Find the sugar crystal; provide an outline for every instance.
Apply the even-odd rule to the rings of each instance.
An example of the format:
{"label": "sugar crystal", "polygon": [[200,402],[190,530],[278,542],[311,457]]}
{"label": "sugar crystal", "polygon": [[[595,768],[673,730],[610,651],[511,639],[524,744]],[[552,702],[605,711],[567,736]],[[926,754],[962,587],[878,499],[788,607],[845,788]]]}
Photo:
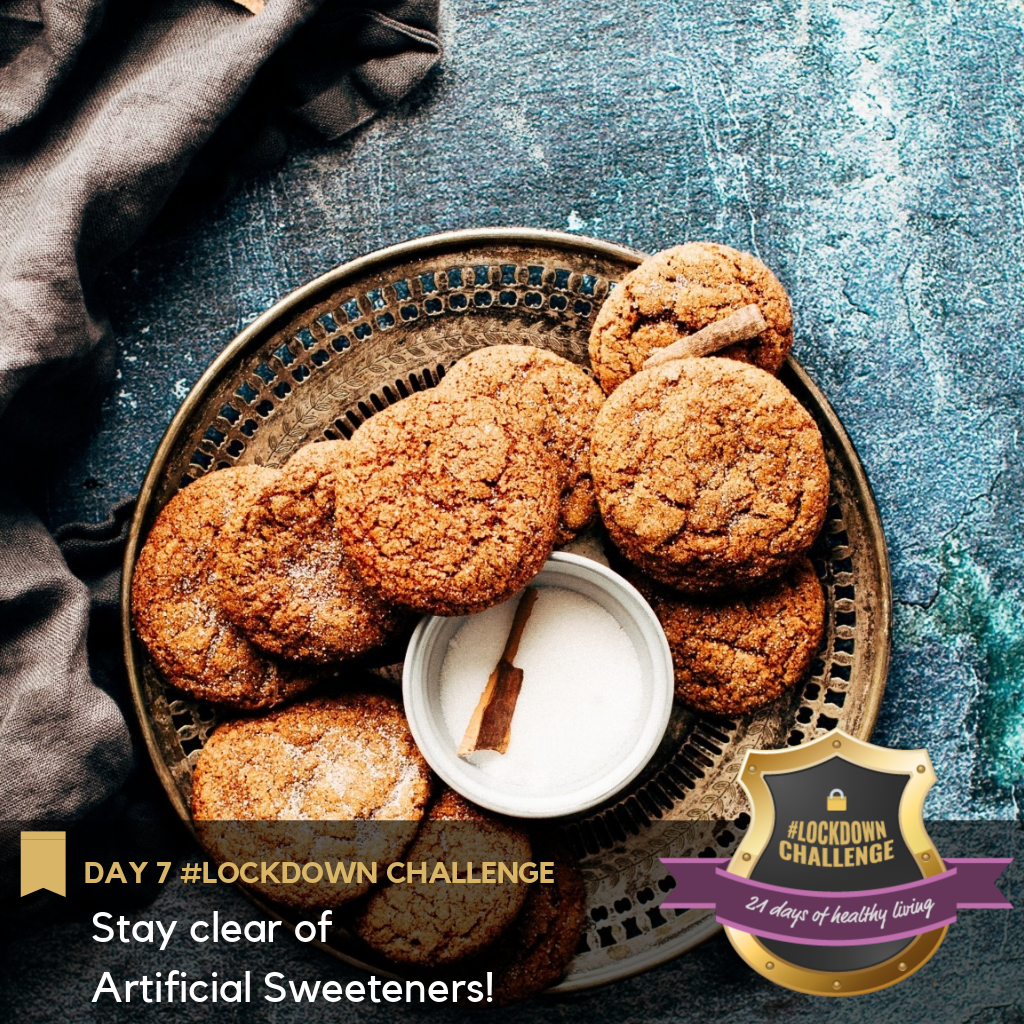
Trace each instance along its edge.
{"label": "sugar crystal", "polygon": [[[632,749],[644,723],[644,689],[639,658],[628,635],[609,612],[585,596],[561,587],[541,587],[514,662],[525,674],[512,723],[509,747],[504,756],[488,750],[471,755],[470,764],[502,789],[522,794],[549,795],[573,789],[606,773],[620,763]],[[441,671],[440,692],[441,711],[453,748],[460,742],[487,681],[505,646],[518,598],[468,618],[451,640]]]}

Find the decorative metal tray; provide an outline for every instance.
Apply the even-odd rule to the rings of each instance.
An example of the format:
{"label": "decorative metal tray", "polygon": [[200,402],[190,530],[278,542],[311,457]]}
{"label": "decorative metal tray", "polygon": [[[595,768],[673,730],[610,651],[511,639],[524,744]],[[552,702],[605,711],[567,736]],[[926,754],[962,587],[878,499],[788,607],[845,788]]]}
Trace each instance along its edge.
{"label": "decorative metal tray", "polygon": [[[615,281],[641,261],[642,254],[621,246],[573,235],[520,229],[495,229],[438,235],[398,245],[344,264],[283,299],[235,338],[208,368],[182,405],[158,448],[142,488],[125,558],[122,603],[123,637],[135,707],[154,765],[177,812],[187,821],[192,766],[219,713],[167,689],[131,630],[128,595],[135,558],[156,514],[185,481],[220,467],[250,463],[278,466],[299,446],[316,438],[349,436],[368,416],[403,397],[436,384],[453,362],[471,350],[495,343],[537,345],[586,365],[588,336],[595,314]],[[891,586],[884,536],[872,494],[852,444],[827,401],[793,359],[781,377],[819,423],[833,480],[827,522],[813,555],[827,598],[826,636],[808,679],[792,695],[749,717],[729,719],[700,716],[677,707],[665,740],[645,774],[609,805],[561,824],[566,837],[582,858],[590,905],[586,932],[559,992],[584,989],[645,970],[690,949],[718,929],[711,910],[659,911],[655,905],[672,884],[659,856],[729,855],[749,821],[735,774],[748,749],[801,743],[837,726],[865,740],[873,732],[889,662]],[[331,950],[351,963],[388,974],[387,965],[371,963],[340,933]]]}

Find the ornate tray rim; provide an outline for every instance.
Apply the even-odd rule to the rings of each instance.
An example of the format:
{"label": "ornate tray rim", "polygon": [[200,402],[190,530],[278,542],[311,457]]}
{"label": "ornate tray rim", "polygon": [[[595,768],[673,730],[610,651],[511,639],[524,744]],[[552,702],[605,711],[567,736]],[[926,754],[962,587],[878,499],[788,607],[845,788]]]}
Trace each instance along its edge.
{"label": "ornate tray rim", "polygon": [[[449,250],[489,244],[546,246],[578,252],[588,248],[597,256],[638,264],[648,255],[631,247],[586,236],[551,230],[522,227],[492,227],[431,234],[389,246],[342,263],[283,297],[240,331],[208,365],[173,416],[149,465],[138,495],[123,558],[120,597],[122,645],[133,705],[151,763],[175,810],[192,835],[196,835],[188,808],[161,753],[148,706],[132,633],[130,605],[132,571],[143,539],[142,532],[156,488],[171,453],[208,390],[250,346],[301,307],[312,304],[320,292],[337,289],[346,280],[402,258],[420,257]],[[870,546],[879,568],[878,615],[878,656],[870,679],[859,738],[868,739],[873,731],[884,695],[891,655],[892,617],[892,585],[888,552],[877,503],[857,451],[831,404],[792,355],[786,364],[812,398],[840,444],[849,465],[857,501],[864,508]],[[685,933],[686,944],[679,950],[671,943],[553,987],[548,992],[558,994],[582,991],[637,975],[676,958],[721,930],[710,914],[695,940],[692,931]],[[310,943],[363,970],[370,967],[330,945]],[[286,920],[258,897],[245,893],[254,904],[288,924]]]}

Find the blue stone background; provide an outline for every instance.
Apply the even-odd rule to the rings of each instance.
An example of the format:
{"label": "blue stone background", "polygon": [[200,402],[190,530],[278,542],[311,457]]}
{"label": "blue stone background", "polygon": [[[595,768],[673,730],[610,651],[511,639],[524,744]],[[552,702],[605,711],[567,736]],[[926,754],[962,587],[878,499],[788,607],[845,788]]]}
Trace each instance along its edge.
{"label": "blue stone background", "polygon": [[[104,518],[110,505],[136,491],[163,430],[202,369],[243,326],[285,293],[343,260],[413,236],[461,227],[520,225],[578,231],[653,251],[684,240],[710,239],[753,251],[769,264],[791,292],[796,315],[796,355],[829,397],[852,437],[875,489],[890,548],[896,601],[892,671],[875,738],[884,745],[928,748],[941,778],[926,807],[932,819],[1022,818],[1024,619],[1021,432],[1024,425],[1024,114],[1024,2],[1020,0],[671,0],[598,4],[448,0],[444,66],[410,102],[339,145],[300,153],[217,208],[161,225],[103,280],[120,352],[118,380],[91,438],[45,497],[50,523]],[[516,1009],[509,1019],[672,1020],[714,1016],[736,1020],[876,1020],[891,1007],[905,1021],[1021,1022],[1021,928],[975,911],[972,938],[955,927],[937,963],[886,996],[848,1002],[815,1000],[774,988],[742,967],[721,939],[637,981],[543,1010]],[[954,939],[983,967],[960,971],[950,952]],[[320,973],[347,973],[308,953]]]}

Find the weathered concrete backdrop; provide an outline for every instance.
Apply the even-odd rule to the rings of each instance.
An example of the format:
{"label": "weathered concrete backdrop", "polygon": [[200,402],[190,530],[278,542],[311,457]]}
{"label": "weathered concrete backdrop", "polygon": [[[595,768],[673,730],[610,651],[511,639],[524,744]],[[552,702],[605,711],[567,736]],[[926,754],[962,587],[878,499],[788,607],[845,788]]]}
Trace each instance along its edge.
{"label": "weathered concrete backdrop", "polygon": [[[796,354],[830,399],[854,439],[877,495],[892,554],[896,604],[893,670],[875,739],[886,745],[928,747],[941,779],[926,808],[933,817],[1019,817],[1024,800],[1022,777],[1024,641],[1021,430],[1024,425],[1024,114],[1024,4],[1019,0],[650,0],[604,4],[450,0],[445,67],[411,104],[338,147],[300,154],[214,211],[154,233],[106,282],[120,344],[120,378],[94,437],[49,500],[52,521],[103,516],[110,503],[133,492],[177,404],[208,362],[237,331],[280,296],[342,260],[416,235],[461,227],[516,224],[578,231],[653,250],[687,239],[711,239],[754,251],[772,267],[792,293],[797,323]],[[999,946],[1000,919],[980,969],[943,982],[942,1005],[927,1000],[938,970],[908,982],[902,1020],[1020,1021],[1019,986],[996,993],[1021,945]],[[827,1019],[821,1004],[753,983],[724,946],[699,953],[715,984],[753,985],[743,1019]],[[669,1019],[671,979],[692,987],[702,976],[695,960],[656,972],[664,992],[644,1010],[644,983],[629,983],[608,1007],[620,1019]],[[742,1004],[731,994],[701,1011],[722,1014]],[[597,1013],[601,998],[559,1016]],[[846,1018],[831,1001],[828,1019]]]}
{"label": "weathered concrete backdrop", "polygon": [[450,2],[445,68],[407,109],[385,117],[342,146],[300,155],[210,214],[152,236],[108,281],[121,350],[121,378],[88,451],[52,500],[53,518],[102,517],[109,503],[134,491],[173,411],[209,360],[243,325],[293,288],[348,257],[417,235],[462,227],[513,224],[576,230],[652,251],[683,240],[712,238],[756,253],[774,269],[793,295],[797,328],[796,354],[829,397],[854,439],[877,495],[891,550],[897,606],[894,665],[877,738],[888,745],[927,745],[942,777],[928,812],[948,816],[1016,816],[1024,800],[1022,787],[1024,639],[1021,427],[1024,422],[1024,4],[1019,0],[852,2],[745,0],[582,4]]}

